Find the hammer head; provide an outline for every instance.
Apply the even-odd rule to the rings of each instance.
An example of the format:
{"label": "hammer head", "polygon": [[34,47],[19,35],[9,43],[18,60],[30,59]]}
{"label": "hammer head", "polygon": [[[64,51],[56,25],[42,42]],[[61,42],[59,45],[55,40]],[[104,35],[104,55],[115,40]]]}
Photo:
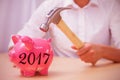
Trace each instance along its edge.
{"label": "hammer head", "polygon": [[58,24],[61,19],[60,12],[67,9],[71,9],[67,7],[61,7],[59,8],[55,8],[50,11],[46,16],[47,20],[46,19],[45,23],[41,24],[40,29],[41,30],[45,32],[47,32],[49,28],[50,23]]}

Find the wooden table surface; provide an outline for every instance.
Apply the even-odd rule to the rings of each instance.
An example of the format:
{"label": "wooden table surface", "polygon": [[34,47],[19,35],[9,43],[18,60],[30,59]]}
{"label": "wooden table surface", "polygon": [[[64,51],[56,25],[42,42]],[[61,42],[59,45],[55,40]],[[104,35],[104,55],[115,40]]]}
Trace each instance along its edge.
{"label": "wooden table surface", "polygon": [[4,54],[0,54],[0,80],[120,80],[120,63],[113,64],[112,62],[104,60],[100,60],[96,65],[97,66],[91,66],[91,64],[88,64],[83,62],[78,59],[74,58],[68,58],[58,57],[54,57],[53,61],[49,69],[49,73],[48,76],[43,76],[37,75],[33,77],[25,77],[21,76],[18,68],[14,68],[11,66],[13,66],[11,62],[10,63],[9,58],[7,54],[5,52]]}

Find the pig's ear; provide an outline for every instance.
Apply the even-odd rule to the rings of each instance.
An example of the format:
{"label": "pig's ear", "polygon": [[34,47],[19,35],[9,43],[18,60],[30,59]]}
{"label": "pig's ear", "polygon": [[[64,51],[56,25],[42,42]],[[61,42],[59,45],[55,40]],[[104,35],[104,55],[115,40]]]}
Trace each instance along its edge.
{"label": "pig's ear", "polygon": [[12,35],[12,39],[14,44],[15,44],[20,40],[21,36],[19,35]]}
{"label": "pig's ear", "polygon": [[24,43],[27,50],[31,50],[32,49],[34,44],[33,40],[29,37],[27,36],[23,36],[25,37],[21,37],[23,38],[21,39],[23,43]]}

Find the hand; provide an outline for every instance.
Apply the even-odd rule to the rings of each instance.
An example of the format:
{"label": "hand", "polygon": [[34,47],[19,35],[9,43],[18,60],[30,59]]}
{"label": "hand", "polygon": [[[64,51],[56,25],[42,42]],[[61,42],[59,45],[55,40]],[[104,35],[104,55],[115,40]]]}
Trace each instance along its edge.
{"label": "hand", "polygon": [[[77,53],[81,60],[87,63],[92,63],[94,66],[95,64],[98,60],[102,58],[102,45],[94,44],[89,43],[85,43],[83,47],[77,51]],[[71,48],[76,49],[74,46]]]}

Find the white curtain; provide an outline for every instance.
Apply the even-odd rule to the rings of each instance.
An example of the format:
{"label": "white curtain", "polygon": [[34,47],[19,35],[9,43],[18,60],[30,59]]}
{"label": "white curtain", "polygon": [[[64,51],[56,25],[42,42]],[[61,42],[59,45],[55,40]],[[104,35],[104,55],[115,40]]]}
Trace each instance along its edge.
{"label": "white curtain", "polygon": [[8,48],[8,44],[10,39],[10,35],[13,34],[17,33],[19,29],[20,30],[22,28],[26,21],[28,21],[28,20],[35,9],[40,5],[43,0],[0,0],[0,53],[7,52]]}

